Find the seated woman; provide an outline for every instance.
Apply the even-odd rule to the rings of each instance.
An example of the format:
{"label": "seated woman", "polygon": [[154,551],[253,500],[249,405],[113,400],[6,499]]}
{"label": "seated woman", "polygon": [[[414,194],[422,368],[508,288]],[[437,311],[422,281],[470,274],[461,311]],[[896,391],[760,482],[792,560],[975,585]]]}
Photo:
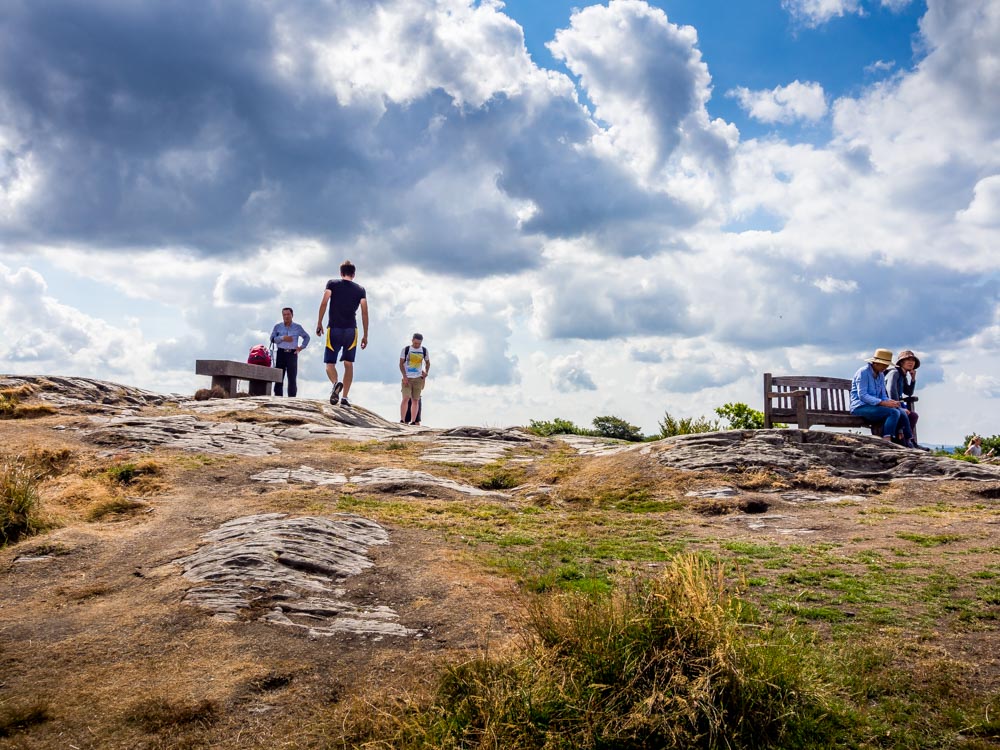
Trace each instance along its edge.
{"label": "seated woman", "polygon": [[986,454],[983,454],[982,445],[982,438],[979,436],[973,436],[970,443],[964,451],[964,455],[980,458],[990,458],[994,453],[994,449],[991,448]]}
{"label": "seated woman", "polygon": [[[902,405],[900,401],[889,398],[885,385],[884,372],[892,363],[892,351],[878,348],[873,357],[866,360],[867,364],[859,369],[853,377],[850,392],[850,401],[851,413],[873,423],[884,422],[882,430],[883,439],[892,441],[910,447],[914,447],[912,433],[906,409]],[[897,437],[898,432],[902,434],[902,439]]]}
{"label": "seated woman", "polygon": [[910,407],[906,409],[913,437],[914,447],[920,448],[917,439],[917,423],[919,416],[912,407],[912,403],[906,404],[906,398],[914,395],[916,376],[916,371],[920,366],[920,359],[910,350],[904,350],[898,355],[895,365],[889,367],[885,373],[885,384],[889,399],[903,403]]}

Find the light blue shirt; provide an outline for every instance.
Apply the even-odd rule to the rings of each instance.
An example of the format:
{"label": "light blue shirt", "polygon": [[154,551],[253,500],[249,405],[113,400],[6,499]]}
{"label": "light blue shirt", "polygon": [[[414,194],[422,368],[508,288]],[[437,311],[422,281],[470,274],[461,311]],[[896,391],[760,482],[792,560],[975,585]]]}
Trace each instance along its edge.
{"label": "light blue shirt", "polygon": [[884,372],[876,374],[869,362],[862,367],[853,376],[850,392],[850,408],[852,412],[857,408],[866,405],[878,406],[880,402],[889,398],[885,386]]}
{"label": "light blue shirt", "polygon": [[[299,336],[302,338],[301,348],[306,348],[310,340],[310,336],[300,324],[294,322],[288,327],[282,322],[275,325],[272,331],[270,338],[271,343],[276,344],[278,349],[294,350],[300,346],[297,342]],[[290,342],[282,340],[284,336],[289,336],[296,337]]]}

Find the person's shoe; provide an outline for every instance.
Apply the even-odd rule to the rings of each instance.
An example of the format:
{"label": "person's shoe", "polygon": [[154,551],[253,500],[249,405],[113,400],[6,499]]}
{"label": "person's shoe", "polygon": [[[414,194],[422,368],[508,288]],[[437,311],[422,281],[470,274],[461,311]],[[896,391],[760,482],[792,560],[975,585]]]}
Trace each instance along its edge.
{"label": "person's shoe", "polygon": [[339,382],[334,385],[332,390],[331,395],[329,400],[332,405],[337,405],[340,401],[340,394],[343,388],[343,382]]}
{"label": "person's shoe", "polygon": [[344,397],[340,399],[340,404],[341,406],[350,408],[352,406],[351,405],[346,397]]}
{"label": "person's shoe", "polygon": [[422,424],[418,421],[414,421],[416,422],[410,422],[410,425],[413,426],[419,426]]}

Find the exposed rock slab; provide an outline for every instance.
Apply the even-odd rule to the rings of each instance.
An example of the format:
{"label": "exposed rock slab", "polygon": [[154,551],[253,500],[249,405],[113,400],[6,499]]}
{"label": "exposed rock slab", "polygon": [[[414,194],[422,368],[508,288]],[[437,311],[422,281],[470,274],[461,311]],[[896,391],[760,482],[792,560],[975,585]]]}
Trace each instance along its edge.
{"label": "exposed rock slab", "polygon": [[1000,467],[964,462],[901,447],[875,437],[810,430],[776,429],[703,433],[669,438],[642,446],[641,452],[672,468],[696,471],[740,471],[757,468],[769,470],[785,476],[792,476],[811,470],[824,470],[838,478],[883,481],[906,478],[1000,480]]}
{"label": "exposed rock slab", "polygon": [[[274,455],[280,452],[280,444],[290,441],[328,437],[362,442],[397,437],[400,431],[376,415],[358,408],[344,409],[312,401],[261,397],[241,399],[221,399],[184,405],[198,413],[151,417],[133,415],[91,418],[98,427],[84,432],[95,444],[127,450],[147,451],[155,447],[165,447],[204,453],[256,456]],[[219,413],[259,414],[263,420],[219,421],[213,417]],[[205,419],[200,415],[212,415],[213,419]]]}
{"label": "exposed rock slab", "polygon": [[445,478],[437,477],[429,473],[399,468],[377,468],[347,477],[346,475],[321,471],[307,466],[302,466],[297,469],[270,469],[252,476],[253,480],[271,483],[300,483],[320,485],[337,485],[352,484],[376,489],[382,492],[410,493],[416,490],[442,488],[470,496],[506,498],[503,493],[486,490]]}
{"label": "exposed rock slab", "polygon": [[416,632],[399,625],[396,614],[387,606],[362,607],[345,600],[345,590],[339,587],[349,576],[356,575],[373,565],[367,554],[369,546],[389,544],[388,533],[378,524],[362,517],[343,514],[333,518],[313,517],[290,517],[277,513],[235,519],[202,536],[207,544],[193,554],[177,561],[188,580],[207,584],[188,590],[185,601],[213,612],[217,618],[233,621],[243,616],[263,611],[258,620],[301,629],[313,636],[329,635],[339,632],[403,636]]}
{"label": "exposed rock slab", "polygon": [[579,454],[591,456],[601,456],[612,455],[637,448],[637,444],[612,439],[581,435],[565,434],[559,434],[552,436],[572,446]]}
{"label": "exposed rock slab", "polygon": [[168,396],[140,389],[103,381],[77,377],[51,376],[22,376],[2,375],[0,379],[0,388],[15,388],[26,385],[33,387],[32,399],[58,407],[91,407],[98,406],[109,411],[114,411],[161,405],[169,401],[184,400],[179,396]]}

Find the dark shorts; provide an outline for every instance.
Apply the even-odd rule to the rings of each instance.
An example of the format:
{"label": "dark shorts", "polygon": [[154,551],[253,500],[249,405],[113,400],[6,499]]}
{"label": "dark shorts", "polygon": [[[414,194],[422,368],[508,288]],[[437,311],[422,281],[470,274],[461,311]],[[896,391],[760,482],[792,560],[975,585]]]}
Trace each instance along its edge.
{"label": "dark shorts", "polygon": [[338,352],[343,349],[340,361],[354,362],[357,350],[358,336],[358,328],[328,328],[324,353],[324,363],[336,363]]}

